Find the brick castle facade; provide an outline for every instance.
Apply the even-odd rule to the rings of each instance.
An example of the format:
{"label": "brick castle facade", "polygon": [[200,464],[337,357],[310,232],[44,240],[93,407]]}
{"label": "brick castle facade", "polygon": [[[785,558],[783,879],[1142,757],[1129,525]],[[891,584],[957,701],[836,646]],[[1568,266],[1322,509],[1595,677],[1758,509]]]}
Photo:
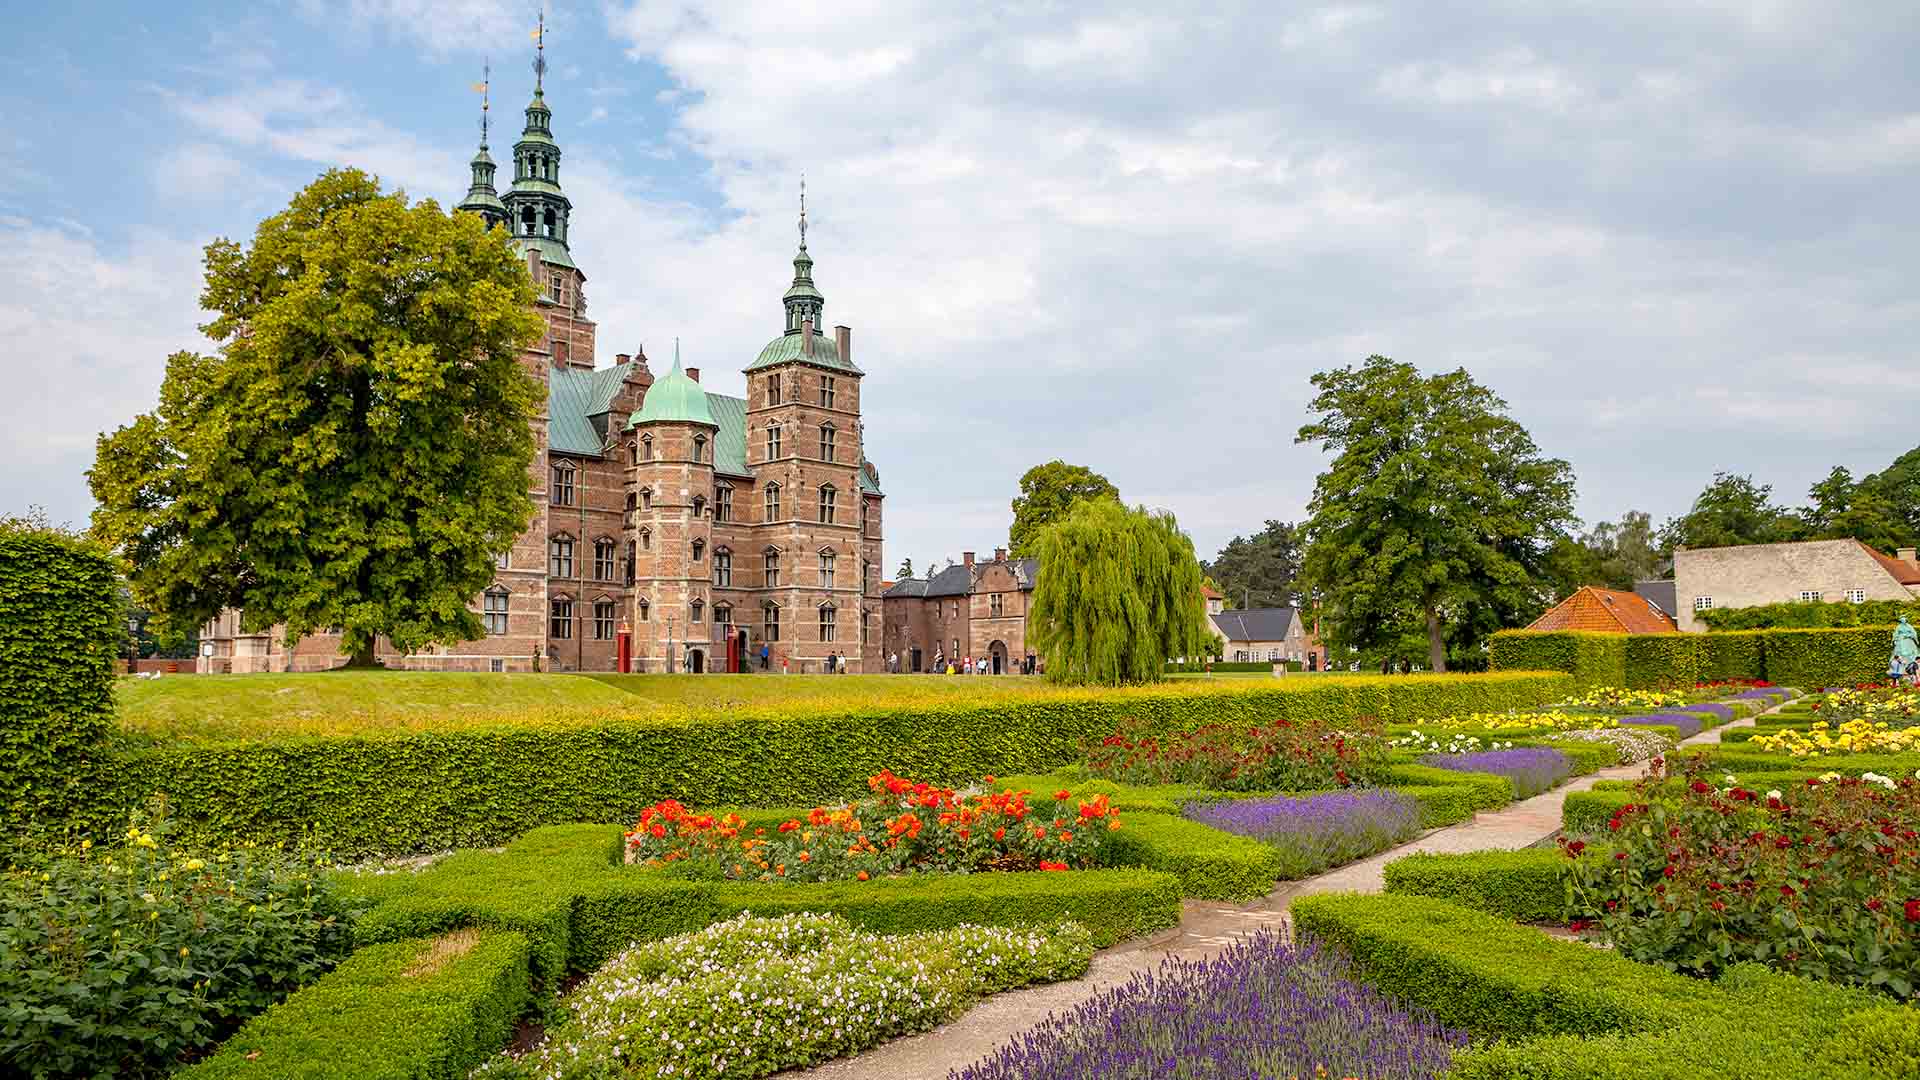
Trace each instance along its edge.
{"label": "brick castle facade", "polygon": [[[799,246],[784,304],[784,326],[748,366],[745,398],[705,392],[698,368],[682,368],[676,353],[670,370],[657,378],[643,349],[596,368],[596,324],[587,316],[586,276],[572,259],[569,242],[572,206],[560,186],[561,149],[552,137],[549,110],[538,82],[513,159],[513,184],[499,194],[484,131],[468,194],[458,206],[510,231],[538,290],[545,333],[520,357],[525,370],[548,388],[528,488],[537,510],[530,528],[499,558],[495,580],[472,603],[487,630],[478,640],[407,655],[378,650],[388,666],[436,670],[519,671],[616,671],[619,635],[630,634],[632,670],[712,672],[758,669],[764,647],[773,671],[822,672],[829,654],[845,657],[849,672],[883,671],[880,582],[883,498],[877,471],[863,454],[860,369],[851,362],[851,329],[822,330],[824,298],[813,282],[802,195]],[[220,672],[320,670],[344,664],[338,635],[312,634],[287,651],[280,629],[241,633],[239,613],[230,610],[204,628],[199,670]]]}
{"label": "brick castle facade", "polygon": [[991,674],[1028,673],[1045,668],[1028,641],[1028,617],[1039,564],[1033,559],[1008,559],[1005,549],[997,549],[991,561],[977,563],[974,552],[964,552],[962,562],[921,578],[907,577],[892,584],[883,595],[884,647],[888,656],[898,655],[900,672],[939,672],[949,662],[957,666],[966,658],[985,663]]}

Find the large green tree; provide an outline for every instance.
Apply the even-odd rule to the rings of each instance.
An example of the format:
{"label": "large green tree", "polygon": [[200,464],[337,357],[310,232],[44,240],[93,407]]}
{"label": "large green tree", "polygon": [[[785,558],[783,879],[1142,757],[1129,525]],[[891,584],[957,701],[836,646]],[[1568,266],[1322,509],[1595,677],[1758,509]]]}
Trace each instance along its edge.
{"label": "large green tree", "polygon": [[1615,589],[1630,589],[1635,582],[1656,579],[1666,573],[1670,555],[1661,545],[1650,515],[1644,512],[1629,510],[1618,522],[1602,521],[1576,536],[1564,536],[1557,542],[1549,557],[1550,573],[1556,596],[1564,596],[1584,585],[1599,585]]}
{"label": "large green tree", "polygon": [[1809,487],[1809,504],[1800,512],[1809,539],[1853,538],[1889,552],[1908,544],[1912,533],[1894,503],[1884,495],[1880,486],[1870,477],[1859,483],[1854,482],[1848,469],[1836,465],[1826,478]]}
{"label": "large green tree", "polygon": [[1191,543],[1170,513],[1126,508],[1117,499],[1088,499],[1075,504],[1062,519],[1041,530],[1033,546],[1040,566],[1028,620],[1051,681],[1070,684],[1127,685],[1159,680],[1168,658],[1209,656],[1216,640],[1206,624],[1200,567]]}
{"label": "large green tree", "polygon": [[100,439],[90,482],[97,503],[93,531],[129,558],[133,593],[175,632],[198,625],[226,607],[240,608],[250,631],[285,622],[288,639],[339,626],[354,664],[370,664],[377,634],[404,650],[480,637],[483,628],[467,604],[494,576],[494,560],[533,519],[527,483],[542,390],[516,357],[541,331],[532,281],[504,230],[488,230],[480,218],[382,192],[376,179],[350,168],[324,174],[258,227],[250,248],[222,238],[207,246],[202,306],[215,314],[202,329],[219,347],[214,356],[182,351],[170,356],[157,410]]}
{"label": "large green tree", "polygon": [[1275,607],[1298,606],[1301,598],[1297,585],[1301,562],[1299,531],[1292,523],[1268,519],[1262,531],[1246,537],[1236,536],[1225,545],[1212,562],[1202,565],[1230,606],[1255,607]]}
{"label": "large green tree", "polygon": [[1336,645],[1376,649],[1403,631],[1411,616],[1424,627],[1430,668],[1445,671],[1450,638],[1457,653],[1471,651],[1491,628],[1517,624],[1542,609],[1548,590],[1547,556],[1572,520],[1573,474],[1566,461],[1544,457],[1525,428],[1506,414],[1506,403],[1462,370],[1424,377],[1411,365],[1373,355],[1362,365],[1316,374],[1311,381],[1319,392],[1309,406],[1318,419],[1300,428],[1295,441],[1317,443],[1335,458],[1317,480],[1306,524],[1305,579],[1321,600],[1323,636]]}
{"label": "large green tree", "polygon": [[1718,472],[1695,500],[1687,513],[1669,521],[1662,529],[1661,542],[1669,550],[1675,547],[1706,548],[1781,542],[1802,539],[1805,530],[1803,521],[1791,511],[1771,502],[1772,486],[1756,484],[1751,476]]}
{"label": "large green tree", "polygon": [[1045,526],[1065,518],[1074,504],[1085,499],[1120,499],[1119,491],[1107,478],[1086,467],[1056,460],[1030,468],[1019,480],[1020,494],[1012,500],[1013,521],[1009,531],[1009,549],[1012,557],[1031,557],[1037,554],[1036,540],[1039,533]]}
{"label": "large green tree", "polygon": [[1896,546],[1912,546],[1920,535],[1920,448],[1915,448],[1895,459],[1885,470],[1861,479],[1859,486],[1883,501],[1899,526],[1900,538]]}

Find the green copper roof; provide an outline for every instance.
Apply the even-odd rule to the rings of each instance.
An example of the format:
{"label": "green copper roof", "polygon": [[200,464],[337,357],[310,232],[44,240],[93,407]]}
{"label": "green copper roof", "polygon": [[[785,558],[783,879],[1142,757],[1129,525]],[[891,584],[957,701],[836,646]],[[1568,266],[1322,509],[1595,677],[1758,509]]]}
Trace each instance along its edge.
{"label": "green copper roof", "polygon": [[544,237],[522,237],[514,237],[514,241],[523,255],[529,247],[536,248],[540,251],[543,262],[567,268],[576,268],[565,245],[557,239]]}
{"label": "green copper roof", "polygon": [[549,444],[550,451],[590,456],[600,456],[604,443],[588,417],[603,409],[595,410],[596,386],[604,372],[618,373],[614,378],[625,379],[626,367],[622,366],[594,371],[586,371],[561,365],[550,367],[548,380]]}
{"label": "green copper roof", "polygon": [[676,345],[676,357],[672,368],[667,375],[657,380],[647,389],[641,410],[632,417],[629,427],[652,422],[673,422],[696,423],[717,427],[707,395],[697,382],[687,376],[681,366]]}
{"label": "green copper roof", "polygon": [[798,332],[785,334],[768,343],[761,351],[757,359],[744,370],[750,372],[779,364],[798,361],[855,375],[864,374],[858,368],[839,356],[835,339],[830,335],[815,331],[812,355],[802,355],[802,334]]}
{"label": "green copper roof", "polygon": [[746,399],[711,393],[706,393],[707,402],[719,429],[715,437],[714,469],[718,473],[751,478],[746,459],[746,412],[747,404]]}

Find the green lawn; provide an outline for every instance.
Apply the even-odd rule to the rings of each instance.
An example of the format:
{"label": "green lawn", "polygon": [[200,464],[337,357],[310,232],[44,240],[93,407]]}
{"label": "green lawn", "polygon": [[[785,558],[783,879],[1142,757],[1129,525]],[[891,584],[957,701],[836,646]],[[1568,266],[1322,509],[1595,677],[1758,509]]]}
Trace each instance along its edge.
{"label": "green lawn", "polygon": [[851,675],[799,675],[753,674],[727,675],[595,674],[586,677],[628,692],[644,701],[678,711],[711,712],[745,707],[774,706],[803,710],[813,707],[843,709],[927,703],[960,699],[973,701],[1026,698],[1049,690],[1049,683],[1037,676]]}

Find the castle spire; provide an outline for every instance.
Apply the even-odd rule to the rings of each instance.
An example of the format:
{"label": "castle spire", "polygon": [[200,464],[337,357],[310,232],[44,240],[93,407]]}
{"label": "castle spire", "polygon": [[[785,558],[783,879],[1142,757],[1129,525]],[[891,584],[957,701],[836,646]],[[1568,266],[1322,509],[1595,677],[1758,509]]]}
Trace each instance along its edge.
{"label": "castle spire", "polygon": [[534,39],[536,43],[536,57],[533,63],[533,69],[536,75],[536,97],[543,95],[543,77],[547,66],[544,56],[544,6],[543,4],[538,17],[537,29],[534,34]]}
{"label": "castle spire", "polygon": [[800,182],[799,248],[793,261],[795,274],[792,284],[783,296],[783,303],[786,309],[786,334],[799,334],[809,317],[816,328],[822,325],[821,316],[824,306],[824,298],[815,285],[812,278],[813,262],[807,248],[806,237],[807,227],[804,174]]}
{"label": "castle spire", "polygon": [[478,150],[471,162],[471,182],[467,195],[455,209],[479,213],[490,227],[504,223],[507,217],[505,205],[498,196],[494,183],[495,164],[488,152],[488,117],[490,102],[490,65],[483,65],[483,80],[474,87],[482,96],[481,134]]}
{"label": "castle spire", "polygon": [[544,9],[532,37],[537,47],[533,67],[537,84],[532,98],[525,111],[526,122],[514,149],[514,181],[504,198],[510,230],[523,245],[538,246],[546,263],[572,267],[568,252],[570,203],[561,189],[559,173],[562,154],[551,132],[551,111],[544,99],[544,74],[548,67],[544,52]]}

